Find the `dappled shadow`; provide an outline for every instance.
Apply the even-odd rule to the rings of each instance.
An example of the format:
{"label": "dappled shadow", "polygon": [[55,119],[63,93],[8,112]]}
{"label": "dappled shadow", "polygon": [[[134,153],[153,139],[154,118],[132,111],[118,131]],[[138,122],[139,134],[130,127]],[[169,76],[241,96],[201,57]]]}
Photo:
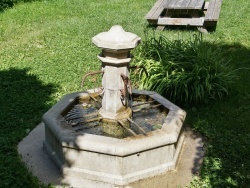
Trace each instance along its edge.
{"label": "dappled shadow", "polygon": [[[198,127],[191,124],[194,127],[208,137],[208,147],[205,147],[207,154],[205,158],[206,162],[203,166],[205,173],[201,173],[201,179],[207,179],[213,187],[230,187],[236,184],[244,187],[249,179],[247,169],[249,166],[249,162],[246,157],[240,158],[249,152],[247,142],[246,142],[249,137],[249,131],[242,133],[239,129],[238,122],[233,119],[243,115],[239,109],[236,110],[232,108],[228,109],[221,109],[219,105],[223,103],[222,108],[227,104],[230,106],[241,105],[239,107],[247,105],[243,110],[249,113],[250,99],[249,94],[239,101],[235,101],[239,99],[238,95],[243,95],[241,92],[243,86],[249,93],[249,88],[243,82],[249,81],[249,77],[243,74],[239,74],[240,79],[238,80],[236,85],[238,92],[234,92],[231,96],[222,101],[218,101],[205,104],[199,106],[195,106],[196,110],[189,110],[187,117],[191,116],[192,118],[205,119],[208,124],[200,124]],[[212,48],[222,48],[225,53],[225,59],[230,61],[231,65],[236,68],[244,66],[249,67],[248,61],[249,51],[247,48],[238,44],[232,45],[207,43]],[[199,174],[200,170],[200,166],[204,152],[202,145],[203,141],[199,139],[199,135],[195,134],[191,134],[193,139],[198,139],[196,144],[191,147],[196,151],[194,160],[190,163],[192,167],[187,170],[193,174]],[[158,177],[161,177],[155,181],[151,179],[146,179],[145,184],[147,187],[151,183],[159,182],[159,186],[165,187],[167,181],[164,175]],[[237,144],[238,148],[230,146],[229,141]],[[249,126],[249,118],[245,112],[244,120],[248,122]],[[232,169],[231,162],[235,163],[235,168]],[[42,109],[47,109],[48,105],[42,106]],[[222,112],[228,114],[228,116],[223,116]],[[143,185],[144,180],[140,181],[140,185]],[[194,106],[190,106],[185,109],[188,110]],[[238,134],[242,134],[240,136],[245,138],[238,138]],[[213,162],[219,162],[217,167]],[[70,161],[69,168],[74,162]],[[16,87],[19,88],[19,82],[17,82]],[[235,117],[230,120],[229,116]],[[17,89],[13,89],[15,94]],[[229,126],[235,124],[238,126]],[[96,165],[94,161],[92,165]],[[192,123],[195,124],[195,119]],[[178,178],[183,178],[183,175]],[[21,85],[24,87],[28,85]],[[6,87],[9,84],[5,84]],[[13,96],[11,100],[14,100]],[[34,114],[36,112],[30,112]],[[212,124],[218,124],[216,126]],[[208,127],[212,125],[212,128]],[[243,152],[243,155],[239,154]],[[242,166],[243,163],[246,166]],[[228,179],[229,176],[232,179]]]}
{"label": "dappled shadow", "polygon": [[[250,106],[250,89],[249,85],[250,81],[250,48],[244,46],[239,43],[226,44],[224,43],[208,43],[212,49],[221,48],[224,55],[224,60],[236,70],[237,78],[230,91],[229,95],[220,100],[215,100],[208,103],[197,105],[190,105],[184,108],[188,111],[187,121],[190,125],[208,138],[207,147],[205,147],[206,155],[202,166],[201,177],[204,183],[213,187],[248,187],[250,183],[249,168],[250,170],[250,162],[248,157],[250,154],[250,147],[249,143],[250,135]],[[196,163],[194,160],[194,167]]]}
{"label": "dappled shadow", "polygon": [[201,166],[202,164],[205,153],[205,147],[207,140],[207,139],[198,132],[192,130],[189,126],[185,124],[184,127],[185,132],[186,136],[186,139],[191,139],[193,144],[192,147],[193,148],[195,152],[193,154],[193,163],[191,171],[193,175],[200,175]]}
{"label": "dappled shadow", "polygon": [[[177,105],[184,109],[188,110],[192,107],[195,107],[201,105],[205,105],[211,102],[213,103],[233,97],[237,97],[237,95],[245,95],[250,92],[249,89],[249,85],[245,83],[250,83],[250,76],[249,78],[250,70],[250,47],[246,47],[238,43],[234,43],[228,44],[218,40],[211,41],[207,41],[201,33],[202,42],[207,49],[207,50],[216,51],[220,53],[222,58],[220,62],[222,66],[227,66],[232,72],[217,72],[225,75],[228,73],[230,79],[230,75],[234,74],[234,79],[231,80],[231,83],[226,83],[229,79],[225,81],[224,85],[228,92],[222,94],[220,99],[219,95],[214,97],[215,98],[210,97],[209,93],[206,93],[207,97],[205,100],[196,102],[188,102],[186,103],[178,100],[170,99]],[[211,80],[211,84],[217,84],[215,80]],[[165,95],[166,98],[171,98],[167,95]],[[219,82],[218,82],[218,84],[224,84]],[[216,60],[218,61],[218,57]],[[218,90],[220,89],[218,86]],[[210,73],[214,74],[213,72]]]}
{"label": "dappled shadow", "polygon": [[[231,64],[235,66],[236,68],[240,68],[244,67],[246,68],[250,68],[250,47],[248,47],[248,48],[239,43],[232,43],[230,44],[222,43],[218,46],[222,48],[224,53],[225,53],[225,59],[227,59],[230,63]],[[215,46],[214,46],[215,48],[217,47]]]}
{"label": "dappled shadow", "polygon": [[10,68],[12,69],[0,71],[0,104],[1,108],[0,113],[0,162],[1,173],[0,171],[1,186],[6,187],[37,187],[37,180],[34,179],[26,169],[24,165],[21,161],[16,149],[18,143],[22,138],[26,136],[28,132],[34,128],[41,120],[42,115],[51,107],[51,95],[56,91],[56,86],[51,84],[43,84],[35,75],[30,75],[28,69],[24,69]]}

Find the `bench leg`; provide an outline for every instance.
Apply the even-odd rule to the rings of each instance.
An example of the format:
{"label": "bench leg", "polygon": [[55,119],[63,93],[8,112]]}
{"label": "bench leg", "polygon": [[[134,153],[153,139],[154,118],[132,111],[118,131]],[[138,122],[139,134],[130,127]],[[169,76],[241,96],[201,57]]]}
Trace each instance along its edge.
{"label": "bench leg", "polygon": [[163,31],[165,28],[165,26],[163,25],[158,25],[156,29],[160,31]]}
{"label": "bench leg", "polygon": [[204,26],[208,31],[212,31],[212,32],[216,30],[217,22],[218,21],[208,21],[210,22],[206,22],[205,21]]}
{"label": "bench leg", "polygon": [[207,34],[208,32],[207,28],[203,27],[199,27],[197,28],[199,32],[200,31],[202,33]]}

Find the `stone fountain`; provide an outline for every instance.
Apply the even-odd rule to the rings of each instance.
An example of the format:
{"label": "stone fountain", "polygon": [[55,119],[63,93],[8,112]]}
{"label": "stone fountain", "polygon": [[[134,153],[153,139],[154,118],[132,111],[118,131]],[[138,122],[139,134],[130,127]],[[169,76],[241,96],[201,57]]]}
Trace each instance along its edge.
{"label": "stone fountain", "polygon": [[102,50],[98,57],[102,64],[102,87],[80,92],[68,94],[47,112],[43,115],[43,121],[45,125],[45,134],[44,147],[53,160],[62,171],[64,177],[71,186],[76,187],[122,187],[128,185],[129,183],[160,174],[166,171],[175,169],[182,146],[184,138],[182,128],[186,113],[183,110],[155,92],[140,90],[132,90],[129,76],[130,63],[132,56],[129,52],[138,45],[141,39],[136,35],[129,32],[125,32],[121,26],[114,26],[107,32],[101,33],[92,38],[92,42]]}

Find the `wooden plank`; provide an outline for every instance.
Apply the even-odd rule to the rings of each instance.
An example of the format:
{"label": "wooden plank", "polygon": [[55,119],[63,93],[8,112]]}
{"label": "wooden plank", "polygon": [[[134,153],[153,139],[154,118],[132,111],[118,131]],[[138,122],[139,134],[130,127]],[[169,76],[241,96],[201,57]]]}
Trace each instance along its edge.
{"label": "wooden plank", "polygon": [[204,5],[205,1],[203,0],[197,0],[196,4],[195,5],[195,9],[202,9],[202,8]]}
{"label": "wooden plank", "polygon": [[174,9],[177,1],[179,0],[167,0],[163,6],[163,7],[167,9],[171,8]]}
{"label": "wooden plank", "polygon": [[215,8],[214,6],[214,11],[213,18],[217,20],[219,19],[220,12],[222,3],[222,0],[216,0],[216,3],[217,1]]}
{"label": "wooden plank", "polygon": [[182,5],[182,7],[190,7],[190,2],[191,4],[192,0],[185,0]]}
{"label": "wooden plank", "polygon": [[159,18],[157,24],[160,25],[182,25],[199,26],[203,26],[204,18]]}
{"label": "wooden plank", "polygon": [[163,7],[166,9],[202,9],[203,6],[205,2],[204,0],[170,0],[164,4]]}
{"label": "wooden plank", "polygon": [[191,0],[186,8],[189,9],[202,9],[203,6],[205,2],[204,0],[192,0],[192,2]]}
{"label": "wooden plank", "polygon": [[[200,4],[196,2],[198,1],[192,0],[189,5],[190,9],[191,8],[197,9],[197,4]],[[198,7],[198,9],[199,9],[199,8]]]}
{"label": "wooden plank", "polygon": [[183,8],[183,4],[184,0],[177,0],[174,6],[174,10],[175,9]]}
{"label": "wooden plank", "polygon": [[209,3],[210,2],[205,2],[205,4],[203,10],[207,10]]}
{"label": "wooden plank", "polygon": [[169,6],[173,6],[170,4],[175,4],[175,1],[177,0],[166,0],[164,4],[163,5],[164,8]]}
{"label": "wooden plank", "polygon": [[216,0],[210,0],[208,5],[206,14],[205,15],[205,20],[208,20],[212,18],[213,16],[214,9],[216,2]]}
{"label": "wooden plank", "polygon": [[147,14],[145,17],[145,20],[146,18],[149,22],[153,21],[157,21],[158,18],[163,11],[164,9],[162,5],[166,0],[158,0]]}
{"label": "wooden plank", "polygon": [[[181,14],[186,15],[192,15],[196,13],[198,13],[198,11],[197,10],[187,9],[174,9],[176,10],[170,9],[172,10],[167,10],[166,14],[167,13],[168,13],[169,11],[170,15],[176,14],[180,14],[181,16]],[[164,15],[167,17],[170,17],[168,16]],[[184,17],[185,19],[185,16]]]}
{"label": "wooden plank", "polygon": [[207,11],[205,15],[205,21],[217,21],[219,18],[220,11],[222,3],[222,0],[210,0],[208,6]]}

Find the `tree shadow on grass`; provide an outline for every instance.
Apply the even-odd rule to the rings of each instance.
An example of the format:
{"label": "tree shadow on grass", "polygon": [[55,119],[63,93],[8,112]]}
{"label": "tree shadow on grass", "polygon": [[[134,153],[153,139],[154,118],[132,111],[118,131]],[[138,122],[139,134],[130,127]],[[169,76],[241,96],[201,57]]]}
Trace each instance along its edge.
{"label": "tree shadow on grass", "polygon": [[1,187],[38,187],[39,185],[38,180],[32,176],[30,172],[28,172],[25,166],[21,161],[17,151],[17,143],[28,134],[41,120],[42,115],[50,108],[51,95],[55,92],[57,87],[51,84],[47,85],[42,83],[36,76],[28,74],[29,69],[18,69],[12,68],[12,69],[0,71],[0,104],[1,108],[0,115],[0,170]]}
{"label": "tree shadow on grass", "polygon": [[203,162],[201,177],[202,182],[199,186],[224,187],[248,187],[250,183],[250,177],[249,172],[250,166],[250,162],[249,158],[250,154],[250,147],[249,143],[250,137],[250,90],[250,59],[250,49],[238,43],[234,43],[232,44],[217,44],[219,45],[210,44],[212,48],[222,48],[225,54],[224,57],[237,71],[238,78],[235,85],[233,87],[231,93],[228,97],[205,104],[197,105],[195,111],[191,110],[188,110],[187,120],[192,126],[194,128],[200,132],[208,138],[208,142],[206,148],[206,156]]}

